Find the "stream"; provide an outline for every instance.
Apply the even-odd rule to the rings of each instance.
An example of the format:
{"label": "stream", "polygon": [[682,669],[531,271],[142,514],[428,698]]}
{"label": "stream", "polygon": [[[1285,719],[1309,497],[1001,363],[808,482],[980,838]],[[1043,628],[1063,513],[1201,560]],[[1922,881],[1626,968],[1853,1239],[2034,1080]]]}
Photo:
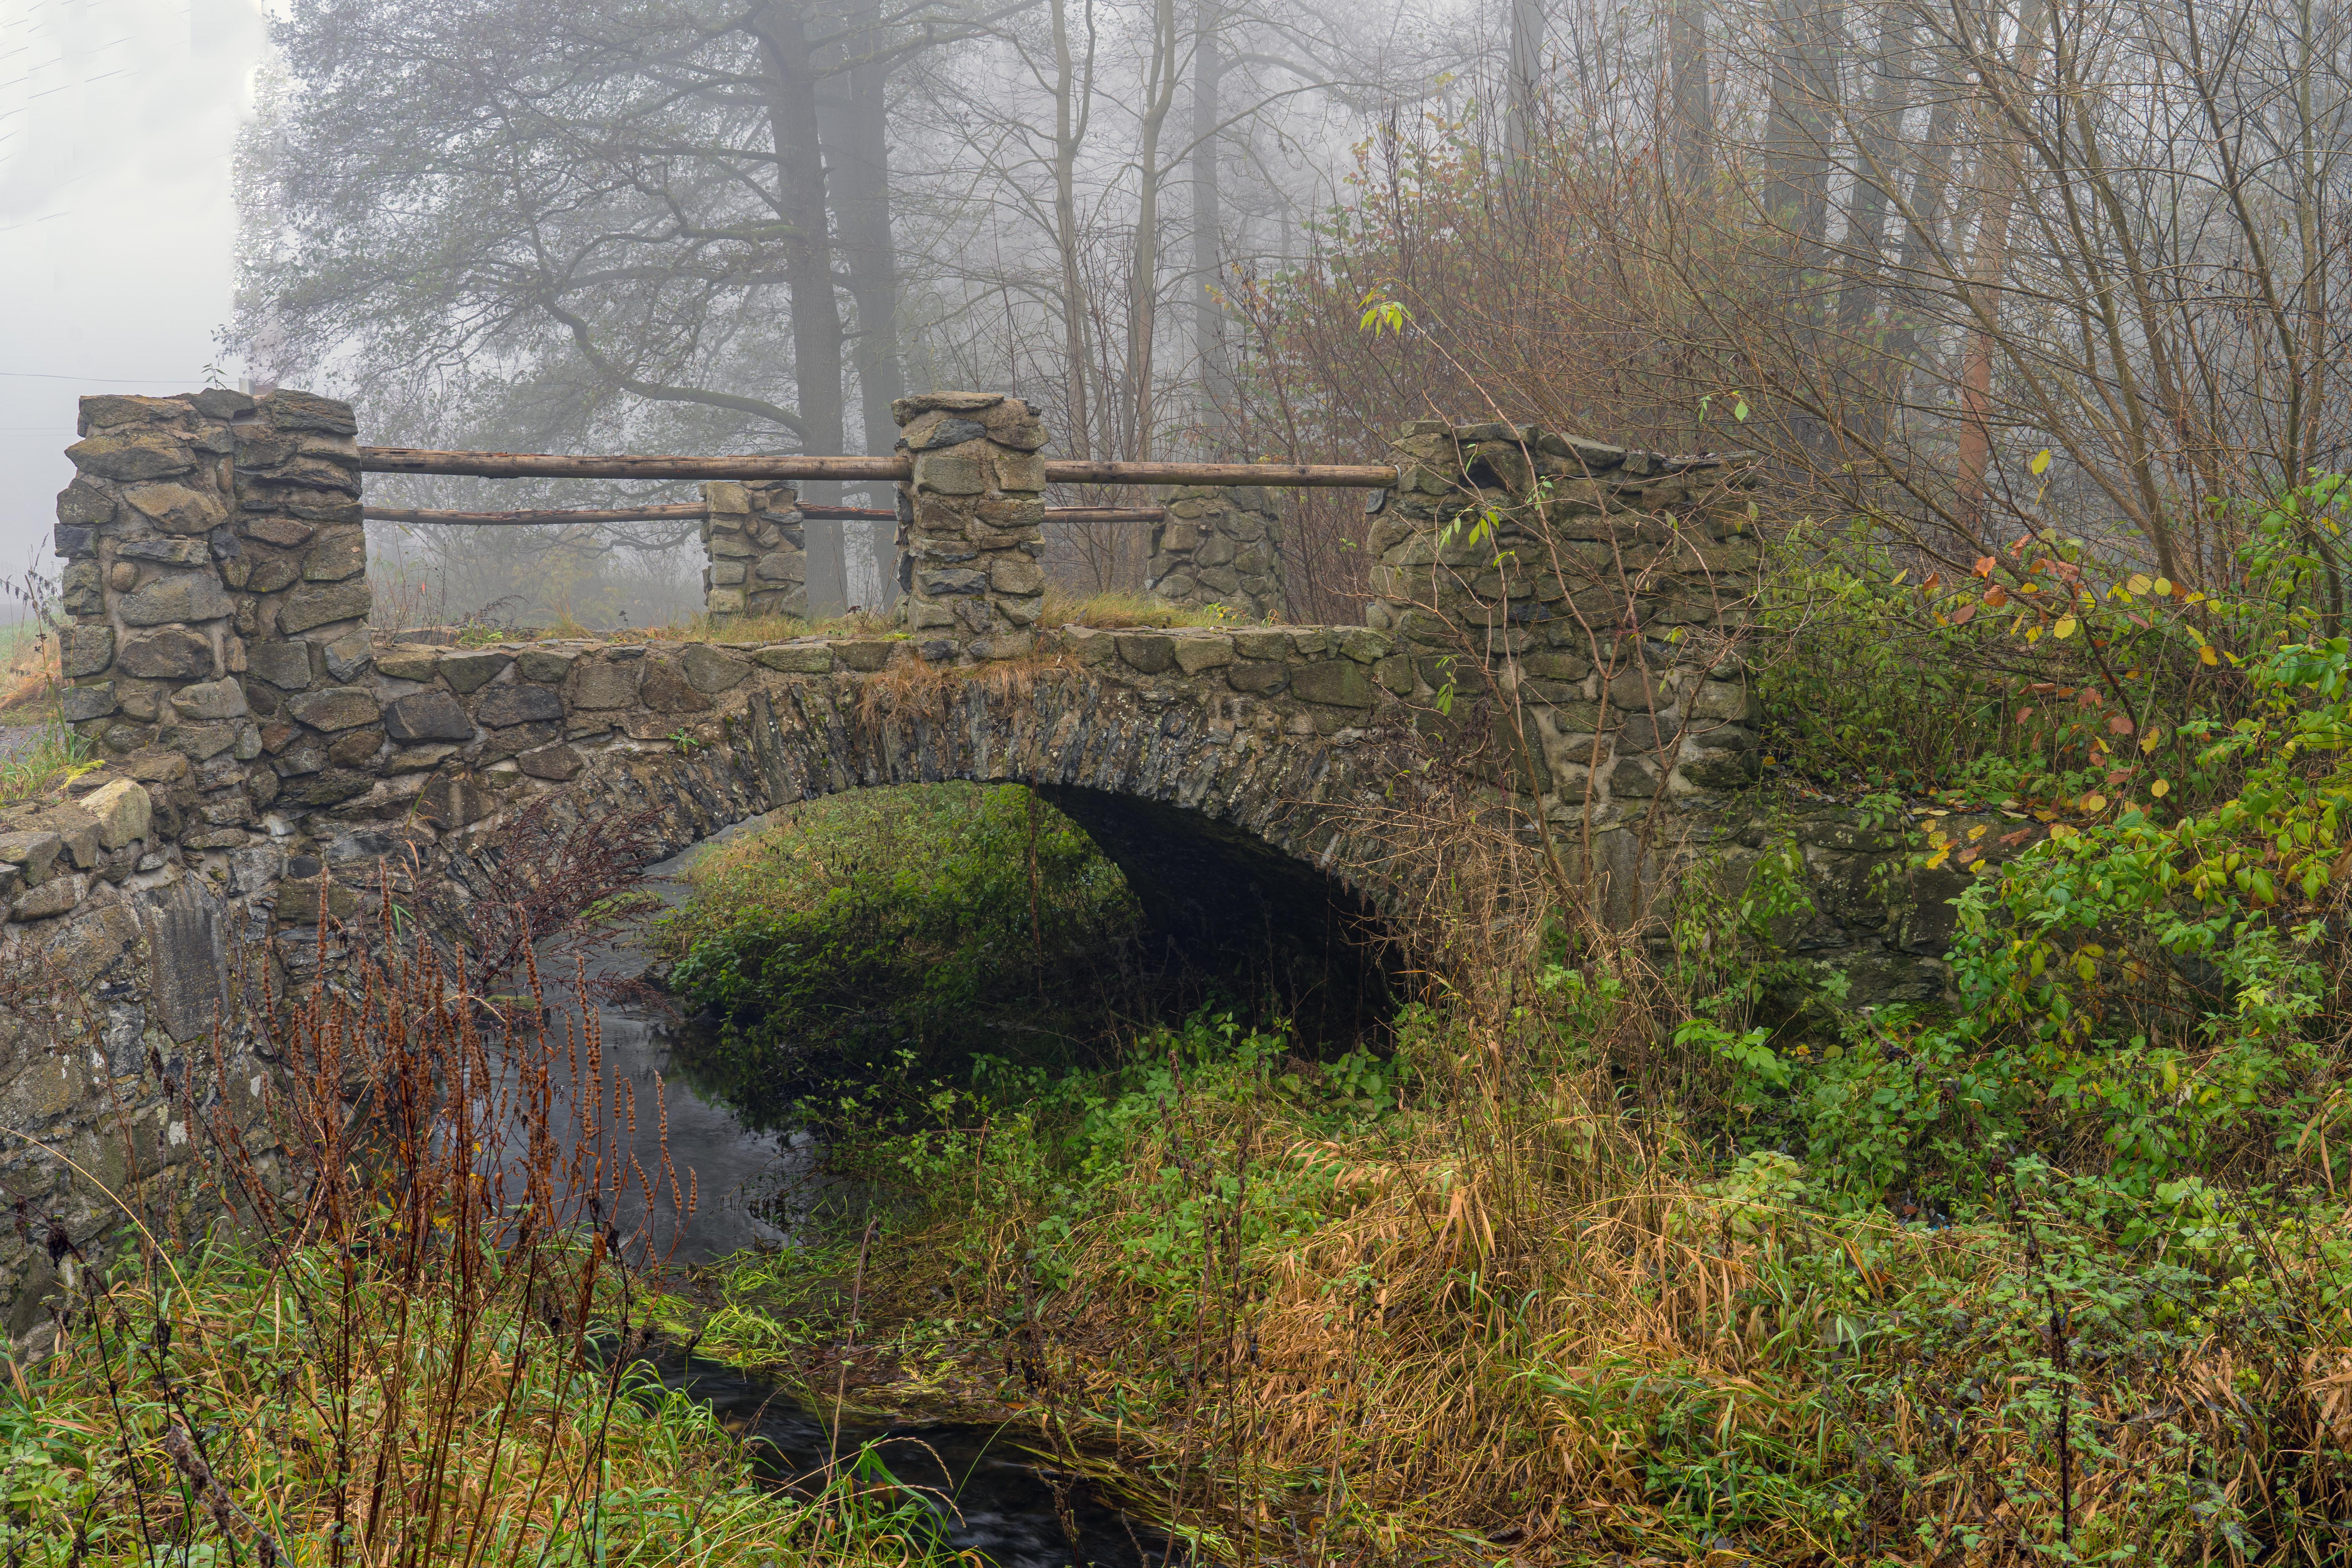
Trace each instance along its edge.
{"label": "stream", "polygon": [[[1171,1557],[1167,1537],[1100,1499],[1083,1479],[1071,1483],[1068,1500],[1080,1546],[1075,1557],[1054,1494],[1057,1476],[1021,1447],[1018,1433],[987,1423],[848,1415],[835,1428],[831,1412],[809,1407],[757,1375],[715,1361],[674,1358],[662,1368],[666,1382],[705,1401],[761,1453],[762,1469],[788,1488],[823,1472],[834,1454],[854,1457],[869,1441],[891,1474],[921,1495],[939,1516],[945,1544],[999,1568],[1157,1568]],[[660,1193],[652,1213],[621,1216],[625,1234],[646,1226],[672,1264],[701,1264],[751,1247],[772,1249],[793,1245],[790,1215],[806,1213],[822,1179],[815,1143],[807,1134],[755,1131],[724,1104],[701,1097],[685,1073],[674,1070],[678,1025],[657,1006],[624,1000],[600,1003],[606,1083],[632,1082],[648,1112],[658,1091],[667,1117],[638,1116],[630,1150],[649,1172],[666,1152],[681,1184],[691,1170],[698,1197],[688,1215]],[[629,980],[643,973],[651,956],[643,938],[658,912],[649,912],[578,949],[587,980]],[[738,830],[732,829],[649,868],[647,887],[670,909],[688,892],[679,874],[698,852]],[[574,948],[542,949],[542,973],[570,981]]]}

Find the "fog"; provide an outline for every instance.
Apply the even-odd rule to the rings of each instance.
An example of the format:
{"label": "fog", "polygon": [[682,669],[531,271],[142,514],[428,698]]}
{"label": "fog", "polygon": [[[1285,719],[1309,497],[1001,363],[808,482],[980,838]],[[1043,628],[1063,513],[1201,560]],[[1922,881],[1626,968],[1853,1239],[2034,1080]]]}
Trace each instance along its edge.
{"label": "fog", "polygon": [[[263,16],[252,0],[0,0],[0,296],[10,302],[0,338],[0,571],[14,575],[38,552],[46,558],[56,494],[72,476],[62,449],[74,440],[76,398],[85,391],[192,391],[224,360],[214,336],[234,318],[236,225],[232,171],[237,134],[252,110],[254,77],[268,48]],[[232,384],[237,372],[233,355],[223,371]]]}
{"label": "fog", "polygon": [[[1872,517],[1957,567],[2057,519],[2186,580],[2210,564],[2214,510],[2339,465],[2352,429],[2339,360],[2351,73],[2342,17],[2265,0],[1916,0],[1831,7],[1780,0],[954,0],[886,11],[866,0],[658,0],[621,12],[549,0],[292,0],[269,40],[245,0],[20,5],[0,32],[10,94],[0,129],[0,265],[20,302],[5,348],[6,552],[30,548],[64,467],[74,393],[116,385],[163,391],[244,375],[350,397],[369,441],[513,450],[887,451],[891,398],[931,386],[1015,391],[1041,406],[1059,452],[1103,458],[1360,459],[1411,417],[1507,418],[1665,448],[1741,447],[1767,457],[1774,516]],[[527,613],[644,622],[691,609],[698,552],[676,527],[550,532],[379,530],[377,550]],[[1343,617],[1363,588],[1360,513],[1307,497],[1290,501],[1289,612]],[[372,501],[466,509],[685,500],[682,487],[374,479]],[[1052,568],[1076,589],[1143,585],[1140,530],[1058,534]],[[811,554],[842,600],[875,599],[888,547],[859,524]]]}

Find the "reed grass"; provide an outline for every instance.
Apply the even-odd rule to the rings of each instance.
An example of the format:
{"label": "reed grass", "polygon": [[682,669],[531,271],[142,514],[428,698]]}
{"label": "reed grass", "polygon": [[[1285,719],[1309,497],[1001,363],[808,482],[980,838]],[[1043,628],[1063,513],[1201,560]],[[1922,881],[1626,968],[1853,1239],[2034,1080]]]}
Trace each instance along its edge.
{"label": "reed grass", "polygon": [[[638,1121],[667,1129],[660,1097],[608,1073],[593,1009],[554,1013],[534,966],[501,1032],[489,1033],[463,969],[394,942],[389,914],[341,984],[265,1005],[256,1020],[286,1068],[265,1094],[266,1127],[217,1113],[237,1097],[199,1049],[180,1065],[178,1125],[196,1131],[176,1184],[148,1180],[120,1194],[121,1233],[77,1239],[53,1226],[47,1245],[66,1288],[45,1359],[11,1362],[0,1411],[1,1536],[9,1562],[347,1565],[913,1563],[941,1553],[929,1505],[845,1466],[790,1492],[762,1481],[751,1450],[657,1375],[647,1280],[697,1198],[692,1175],[632,1141]],[[174,1241],[205,1187],[226,1211],[198,1237]]]}

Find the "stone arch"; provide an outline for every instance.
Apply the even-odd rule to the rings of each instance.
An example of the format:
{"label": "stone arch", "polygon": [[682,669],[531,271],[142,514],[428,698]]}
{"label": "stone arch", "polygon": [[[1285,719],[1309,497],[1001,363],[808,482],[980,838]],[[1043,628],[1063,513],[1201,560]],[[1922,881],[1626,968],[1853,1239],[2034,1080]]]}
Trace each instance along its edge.
{"label": "stone arch", "polygon": [[[1279,973],[1295,983],[1318,963],[1327,983],[1326,1024],[1360,1016],[1380,972],[1367,969],[1361,937],[1390,900],[1370,847],[1350,832],[1351,807],[1380,795],[1402,734],[1396,711],[1327,713],[1319,727],[1307,705],[1236,694],[1227,681],[1184,675],[1172,658],[1158,681],[1119,654],[1117,635],[1096,635],[1111,658],[1082,664],[1087,633],[1065,634],[1081,647],[1036,664],[957,672],[936,669],[887,644],[877,669],[775,672],[757,661],[814,665],[824,656],[870,661],[874,645],[794,644],[770,649],[709,648],[678,658],[677,674],[723,688],[700,710],[628,714],[600,740],[560,742],[569,759],[528,754],[563,780],[535,779],[515,766],[499,795],[441,791],[423,809],[451,818],[428,849],[398,824],[351,835],[335,880],[356,889],[374,860],[423,852],[418,879],[455,899],[444,923],[462,940],[464,900],[494,896],[505,839],[532,797],[560,787],[551,807],[569,822],[615,813],[651,812],[659,852],[673,854],[737,824],[805,799],[860,788],[955,780],[1030,784],[1087,830],[1127,875],[1155,930],[1193,961]],[[1143,663],[1179,639],[1228,653],[1229,636],[1186,632],[1129,640]],[[632,650],[647,663],[637,687],[677,700],[664,651]],[[598,683],[572,670],[561,689],[573,699]],[[473,709],[497,701],[498,683],[484,683]],[[423,673],[394,653],[383,664]],[[1347,658],[1336,650],[1317,650],[1307,660]]]}

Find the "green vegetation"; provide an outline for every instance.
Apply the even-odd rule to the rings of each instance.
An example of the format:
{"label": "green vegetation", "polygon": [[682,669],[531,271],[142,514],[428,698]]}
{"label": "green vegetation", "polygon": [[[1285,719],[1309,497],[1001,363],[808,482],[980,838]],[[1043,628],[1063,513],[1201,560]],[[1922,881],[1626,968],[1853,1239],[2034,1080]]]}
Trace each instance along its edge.
{"label": "green vegetation", "polygon": [[[60,1287],[43,1358],[10,1361],[0,1411],[0,1545],[14,1563],[530,1565],[913,1564],[948,1559],[931,1513],[858,1452],[796,1494],[770,1485],[750,1448],[641,1358],[656,1346],[651,1298],[620,1256],[658,1239],[621,1228],[672,1173],[664,1157],[614,1159],[614,1095],[587,1041],[519,1030],[511,1073],[496,1070],[478,1020],[428,956],[361,967],[352,992],[280,1010],[267,1024],[288,1070],[269,1109],[287,1165],[266,1169],[189,1099],[171,1131],[191,1158],[142,1179],[134,1142],[111,1235],[76,1237],[55,1218],[43,1237]],[[373,1139],[344,1142],[346,1105],[372,1107]],[[590,1063],[575,1084],[554,1074],[587,1044]],[[180,1226],[221,1202],[229,1209],[200,1235]]]}
{"label": "green vegetation", "polygon": [[[1780,560],[1765,619],[1782,639],[1766,671],[1778,776],[1864,797],[1862,813],[1914,847],[1890,876],[1960,871],[1952,1006],[1853,1007],[1841,977],[1780,945],[1811,911],[1803,855],[1777,837],[1739,887],[1695,879],[1661,963],[1564,922],[1492,1015],[1452,1002],[1407,1008],[1391,1048],[1310,1063],[1282,1037],[1202,1013],[1106,1059],[1017,1064],[984,1051],[887,1116],[837,1117],[829,1163],[871,1206],[818,1220],[810,1247],[719,1270],[705,1343],[818,1387],[856,1279],[861,1336],[892,1373],[860,1396],[878,1405],[1017,1405],[1036,1443],[1113,1481],[1233,1561],[1622,1561],[1906,1563],[2333,1561],[2352,1505],[2352,1240],[2341,1198],[2352,1179],[2343,1013],[2352,648],[2326,606],[2338,486],[2331,479],[2244,515],[2235,590],[2208,597],[2101,561],[2080,541],[2032,538],[1958,585],[1913,574],[1853,537],[1798,539]],[[1912,811],[1983,805],[2008,843]],[[953,843],[1012,873],[1020,844],[1001,832]],[[713,904],[739,921],[761,883],[741,875]],[[823,904],[798,894],[803,940],[833,941]],[[913,888],[990,881],[925,861]]]}
{"label": "green vegetation", "polygon": [[781,1125],[834,1120],[837,1110],[814,1102],[838,1093],[858,1098],[887,1084],[896,1096],[944,1075],[961,1084],[978,1055],[1067,1061],[1105,1033],[1107,995],[1124,994],[1118,976],[1137,931],[1139,914],[1121,876],[1076,826],[1022,786],[945,784],[867,791],[808,802],[698,858],[690,873],[696,897],[665,929],[674,990],[722,1019],[715,1042],[688,1054],[691,1070],[761,1121]]}

